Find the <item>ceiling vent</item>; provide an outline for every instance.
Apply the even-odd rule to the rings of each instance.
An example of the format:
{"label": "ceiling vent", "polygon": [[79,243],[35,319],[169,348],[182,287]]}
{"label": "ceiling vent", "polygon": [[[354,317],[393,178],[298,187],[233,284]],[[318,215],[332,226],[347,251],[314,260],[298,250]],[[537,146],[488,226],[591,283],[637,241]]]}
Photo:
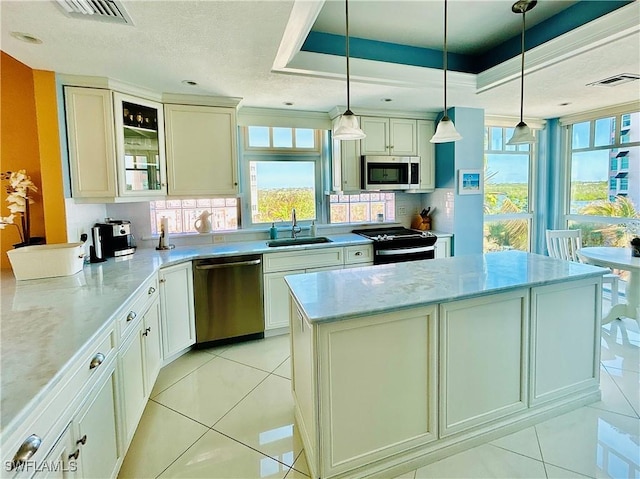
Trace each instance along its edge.
{"label": "ceiling vent", "polygon": [[117,0],[55,0],[55,2],[64,12],[68,16],[74,18],[79,18],[133,25],[133,21],[121,3]]}
{"label": "ceiling vent", "polygon": [[640,80],[640,75],[634,74],[623,73],[623,74],[616,75],[608,78],[587,84],[586,86],[602,86],[611,87],[616,86],[633,81]]}

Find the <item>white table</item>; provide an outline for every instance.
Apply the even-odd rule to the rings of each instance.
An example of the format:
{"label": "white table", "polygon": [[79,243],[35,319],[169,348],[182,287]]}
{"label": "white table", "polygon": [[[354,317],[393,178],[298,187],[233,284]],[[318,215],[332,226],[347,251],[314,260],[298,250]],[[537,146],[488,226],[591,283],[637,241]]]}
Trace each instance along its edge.
{"label": "white table", "polygon": [[630,278],[626,286],[625,294],[626,298],[626,303],[620,303],[613,307],[601,323],[605,324],[619,317],[625,317],[636,319],[640,324],[640,258],[632,256],[630,248],[608,247],[586,247],[578,250],[578,255],[586,262],[594,265],[625,270],[630,272]]}

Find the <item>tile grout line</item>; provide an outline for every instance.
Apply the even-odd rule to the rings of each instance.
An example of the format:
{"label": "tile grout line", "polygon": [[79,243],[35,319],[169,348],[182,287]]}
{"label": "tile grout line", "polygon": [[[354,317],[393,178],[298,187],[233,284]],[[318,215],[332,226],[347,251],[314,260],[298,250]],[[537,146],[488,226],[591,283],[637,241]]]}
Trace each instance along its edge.
{"label": "tile grout line", "polygon": [[164,469],[154,478],[158,478],[165,472],[177,461],[192,447],[209,432],[209,430],[205,430],[207,431],[204,431],[202,435],[201,435],[191,444],[181,453]]}
{"label": "tile grout line", "polygon": [[[490,442],[488,443],[484,443],[490,446],[492,446],[507,452],[515,454],[535,461],[544,464],[544,461],[540,459],[537,459],[522,453],[508,449],[502,446],[497,445]],[[453,456],[448,456],[451,457]]]}
{"label": "tile grout line", "polygon": [[183,413],[164,404],[159,402],[154,399],[149,399],[149,401],[153,401],[154,403],[167,409],[173,412],[202,426],[208,429],[210,429],[210,427],[204,423],[201,422]]}
{"label": "tile grout line", "polygon": [[536,436],[536,439],[542,462],[545,473],[547,479],[549,478],[549,474],[547,470],[546,464],[544,460],[544,457],[537,429],[535,424],[534,427],[534,432]]}
{"label": "tile grout line", "polygon": [[[217,357],[218,356],[212,355],[212,357],[199,366],[185,374],[186,375],[182,376],[174,382],[169,385],[163,389],[153,396],[154,399],[156,397],[185,378],[194,372],[198,369]],[[207,353],[210,354],[212,353]]]}
{"label": "tile grout line", "polygon": [[[609,371],[606,366],[603,365],[604,368],[609,377],[613,382],[628,404],[635,413],[636,415],[635,419],[636,419],[640,418],[640,410],[636,410],[636,409],[622,389],[618,384],[614,377]],[[635,371],[631,371],[629,372],[633,372]]]}

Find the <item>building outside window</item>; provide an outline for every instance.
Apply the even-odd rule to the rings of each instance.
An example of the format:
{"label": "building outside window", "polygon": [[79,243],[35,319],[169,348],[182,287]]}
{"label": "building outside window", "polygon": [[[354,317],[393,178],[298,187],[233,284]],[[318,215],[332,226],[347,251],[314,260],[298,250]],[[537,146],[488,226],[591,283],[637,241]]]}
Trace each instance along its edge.
{"label": "building outside window", "polygon": [[629,238],[625,230],[627,218],[640,218],[640,112],[633,112],[591,119],[566,125],[568,168],[565,218],[567,226],[572,229],[582,229],[583,246],[609,245],[614,246],[627,246]]}
{"label": "building outside window", "polygon": [[533,149],[528,145],[505,145],[513,133],[513,129],[488,125],[485,129],[484,148],[485,167],[484,174],[484,252],[512,249],[531,251],[532,207],[532,193]]}

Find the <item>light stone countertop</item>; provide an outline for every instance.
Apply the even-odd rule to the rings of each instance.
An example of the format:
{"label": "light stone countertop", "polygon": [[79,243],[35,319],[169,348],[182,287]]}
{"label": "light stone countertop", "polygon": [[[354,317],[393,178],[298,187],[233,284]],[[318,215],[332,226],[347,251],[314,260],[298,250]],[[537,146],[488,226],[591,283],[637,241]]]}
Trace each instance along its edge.
{"label": "light stone countertop", "polygon": [[517,251],[505,251],[492,253],[355,268],[285,276],[285,281],[311,324],[366,316],[374,314],[482,296],[525,287],[537,286],[603,275],[610,270],[589,265],[559,260],[545,256]]}
{"label": "light stone countertop", "polygon": [[333,242],[319,244],[269,248],[264,240],[178,247],[172,250],[138,249],[135,254],[118,259],[112,258],[103,263],[86,265],[81,272],[71,276],[22,281],[16,281],[11,270],[3,270],[0,276],[1,313],[0,318],[0,428],[3,436],[10,433],[24,417],[58,382],[66,366],[82,353],[83,348],[118,316],[123,306],[154,273],[161,267],[201,258],[219,257],[243,254],[258,254],[337,247],[372,243],[367,238],[348,233],[329,236]]}

